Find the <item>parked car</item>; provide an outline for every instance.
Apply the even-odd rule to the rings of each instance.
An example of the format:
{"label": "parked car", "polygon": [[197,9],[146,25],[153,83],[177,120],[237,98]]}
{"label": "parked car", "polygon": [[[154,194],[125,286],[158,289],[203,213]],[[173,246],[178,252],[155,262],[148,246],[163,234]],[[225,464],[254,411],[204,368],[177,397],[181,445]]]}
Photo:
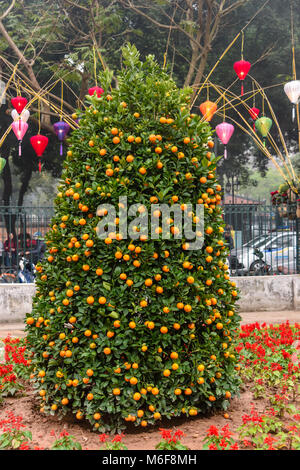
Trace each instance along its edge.
{"label": "parked car", "polygon": [[239,249],[235,249],[231,250],[229,260],[231,272],[238,274],[259,273],[265,270],[276,272],[289,273],[295,272],[296,258],[296,232],[288,231],[277,232],[272,233],[268,233],[264,235],[256,237],[245,244]]}

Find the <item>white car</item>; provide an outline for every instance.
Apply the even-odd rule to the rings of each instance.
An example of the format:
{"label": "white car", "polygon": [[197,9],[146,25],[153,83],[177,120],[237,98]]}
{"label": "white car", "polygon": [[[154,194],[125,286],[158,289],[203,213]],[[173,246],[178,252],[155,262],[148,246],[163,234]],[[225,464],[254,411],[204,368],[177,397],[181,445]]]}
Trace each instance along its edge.
{"label": "white car", "polygon": [[239,249],[235,249],[231,250],[229,261],[232,274],[240,274],[255,273],[260,274],[266,271],[281,272],[285,274],[296,272],[296,236],[295,232],[289,231],[284,231],[273,233],[267,233],[263,236],[256,237],[245,244]]}

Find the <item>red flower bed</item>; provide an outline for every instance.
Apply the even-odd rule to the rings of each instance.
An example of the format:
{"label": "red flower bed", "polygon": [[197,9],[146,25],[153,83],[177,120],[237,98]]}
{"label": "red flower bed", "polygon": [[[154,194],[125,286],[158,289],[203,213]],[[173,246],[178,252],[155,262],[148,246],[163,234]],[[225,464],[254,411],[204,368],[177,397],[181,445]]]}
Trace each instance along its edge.
{"label": "red flower bed", "polygon": [[[188,449],[193,441],[190,434],[204,427],[206,422],[211,423],[204,430],[198,448],[212,450],[239,450],[243,449],[254,450],[276,450],[281,449],[292,450],[300,450],[300,402],[299,398],[300,360],[300,324],[285,323],[270,325],[256,323],[242,326],[237,333],[236,351],[239,362],[238,368],[242,381],[241,394],[246,393],[252,397],[248,409],[235,418],[237,399],[228,399],[233,402],[224,417],[232,422],[220,424],[220,414],[209,417],[196,417],[194,429],[192,423],[182,423],[181,428],[166,429],[161,427],[153,434],[151,448],[170,450]],[[0,393],[6,401],[8,396],[19,390],[20,382],[29,377],[31,370],[30,358],[27,357],[26,341],[9,338],[4,339],[5,351],[5,363],[0,364]],[[0,448],[17,448],[21,450],[42,449],[31,440],[31,429],[35,425],[24,426],[23,417],[10,411],[1,416],[0,409]],[[65,430],[59,428],[60,424],[53,417],[51,422],[57,424],[56,431],[51,433],[46,448],[53,449],[79,449],[86,448],[77,441],[84,431],[79,423],[74,426],[74,436]],[[130,429],[124,434],[110,435],[104,434],[96,436],[97,440],[96,448],[118,450],[130,448]],[[162,437],[160,441],[158,431]],[[139,438],[143,441],[143,434]]]}

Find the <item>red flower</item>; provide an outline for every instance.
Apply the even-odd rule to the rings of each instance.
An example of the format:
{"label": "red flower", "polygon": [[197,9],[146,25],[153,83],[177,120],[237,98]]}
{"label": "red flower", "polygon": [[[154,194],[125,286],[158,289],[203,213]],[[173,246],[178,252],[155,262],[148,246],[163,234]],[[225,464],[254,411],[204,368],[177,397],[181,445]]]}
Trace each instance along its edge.
{"label": "red flower", "polygon": [[247,447],[252,446],[252,442],[246,439],[244,439],[243,442],[244,446]]}
{"label": "red flower", "polygon": [[223,438],[230,438],[232,434],[229,430],[229,426],[228,424],[224,426],[221,431],[221,436],[222,434]]}
{"label": "red flower", "polygon": [[163,439],[167,440],[172,438],[172,431],[170,430],[168,430],[160,428],[159,430],[160,430],[161,435]]}
{"label": "red flower", "polygon": [[207,431],[207,435],[211,436],[215,436],[217,437],[219,436],[219,432],[216,426],[212,425]]}
{"label": "red flower", "polygon": [[106,435],[105,433],[103,434],[102,434],[99,436],[100,442],[104,443],[105,442],[106,442],[109,437],[109,435]]}
{"label": "red flower", "polygon": [[233,443],[235,444],[231,445],[230,450],[239,450],[238,444],[237,443]]}
{"label": "red flower", "polygon": [[123,433],[122,434],[116,435],[112,441],[113,442],[121,442],[124,437],[125,437]]}
{"label": "red flower", "polygon": [[184,435],[185,437],[185,433],[179,429],[174,432],[174,437],[178,438],[179,441]]}
{"label": "red flower", "polygon": [[30,450],[30,445],[29,447],[28,442],[24,441],[25,442],[22,442],[19,448],[19,450]]}
{"label": "red flower", "polygon": [[214,444],[210,444],[209,446],[209,450],[218,450],[217,446]]}

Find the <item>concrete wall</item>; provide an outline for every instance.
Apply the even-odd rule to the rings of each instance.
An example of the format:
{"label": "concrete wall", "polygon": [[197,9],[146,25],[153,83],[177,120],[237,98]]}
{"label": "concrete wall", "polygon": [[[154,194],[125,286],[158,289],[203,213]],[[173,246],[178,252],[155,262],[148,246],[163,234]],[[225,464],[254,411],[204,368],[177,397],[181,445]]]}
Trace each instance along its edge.
{"label": "concrete wall", "polygon": [[239,307],[241,312],[270,311],[300,310],[300,276],[296,275],[279,275],[275,276],[258,276],[240,277],[232,278],[236,283],[240,291]]}
{"label": "concrete wall", "polygon": [[0,284],[0,323],[12,323],[24,320],[26,313],[30,313],[32,309],[32,298],[35,292],[35,284]]}
{"label": "concrete wall", "polygon": [[[269,311],[300,310],[300,276],[296,275],[258,276],[241,277],[231,278],[236,282],[240,292],[239,308],[241,312]],[[26,313],[30,313],[32,309],[32,298],[35,292],[35,285],[31,284],[0,284],[0,323],[12,323],[24,320]]]}

